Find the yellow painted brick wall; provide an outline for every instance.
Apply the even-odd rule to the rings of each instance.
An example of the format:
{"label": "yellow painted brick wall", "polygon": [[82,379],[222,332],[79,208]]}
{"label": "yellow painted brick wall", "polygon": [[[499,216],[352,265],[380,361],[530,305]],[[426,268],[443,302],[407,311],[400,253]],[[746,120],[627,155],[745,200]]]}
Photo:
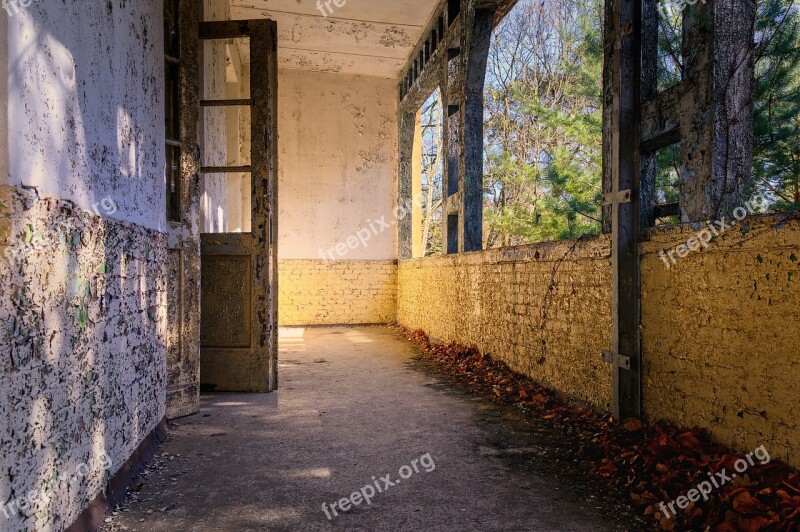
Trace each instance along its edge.
{"label": "yellow painted brick wall", "polygon": [[693,252],[667,269],[658,252],[673,249],[696,233],[688,227],[657,231],[642,247],[644,381],[643,390],[645,412],[650,418],[668,420],[683,426],[707,427],[717,439],[742,451],[750,451],[763,443],[773,456],[800,467],[800,221],[771,216],[746,221],[712,242],[707,251]]}
{"label": "yellow painted brick wall", "polygon": [[422,329],[436,339],[470,345],[503,360],[516,370],[548,385],[566,392],[604,409],[609,408],[611,396],[611,368],[601,361],[601,352],[611,346],[611,281],[610,238],[603,236],[586,240],[557,242],[441,257],[402,261],[399,268],[398,322],[408,327]]}
{"label": "yellow painted brick wall", "polygon": [[283,326],[316,325],[373,324],[393,323],[396,319],[397,275],[397,262],[393,260],[344,260],[326,263],[321,260],[280,260],[279,265],[279,324]]}

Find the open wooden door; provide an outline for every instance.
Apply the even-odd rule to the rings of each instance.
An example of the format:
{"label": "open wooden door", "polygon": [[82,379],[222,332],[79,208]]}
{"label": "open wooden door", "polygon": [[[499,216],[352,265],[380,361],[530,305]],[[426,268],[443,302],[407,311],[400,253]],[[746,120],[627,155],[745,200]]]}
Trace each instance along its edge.
{"label": "open wooden door", "polygon": [[203,228],[201,240],[201,388],[206,391],[269,392],[277,388],[277,253],[275,236],[277,232],[277,38],[275,22],[267,20],[244,20],[200,23],[203,58],[201,62],[201,209]]}
{"label": "open wooden door", "polygon": [[199,97],[199,45],[198,41],[199,5],[195,0],[164,0],[165,107],[165,173],[167,224],[168,231],[167,282],[169,311],[166,342],[167,352],[167,379],[166,416],[171,419],[193,414],[199,411],[200,374],[200,239],[198,219],[199,193],[198,101]]}

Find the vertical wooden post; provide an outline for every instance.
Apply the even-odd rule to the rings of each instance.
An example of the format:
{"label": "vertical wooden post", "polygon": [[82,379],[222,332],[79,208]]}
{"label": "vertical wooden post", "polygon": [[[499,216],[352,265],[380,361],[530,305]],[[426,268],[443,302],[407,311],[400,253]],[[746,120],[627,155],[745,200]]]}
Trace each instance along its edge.
{"label": "vertical wooden post", "polygon": [[613,315],[612,352],[613,370],[613,416],[620,418],[641,416],[641,354],[639,334],[640,304],[640,268],[638,251],[640,228],[639,196],[640,168],[639,146],[640,137],[641,29],[641,0],[608,0],[605,29],[606,63],[604,69],[604,101],[607,121],[604,128],[604,142],[607,146],[607,174],[604,180],[605,204],[610,207],[612,237]]}
{"label": "vertical wooden post", "polygon": [[425,253],[425,242],[423,242],[423,231],[422,206],[419,197],[421,193],[422,187],[423,151],[422,140],[422,112],[418,111],[415,116],[414,129],[414,136],[412,152],[411,173],[411,207],[412,211],[411,220],[412,256],[415,258],[424,257]]}

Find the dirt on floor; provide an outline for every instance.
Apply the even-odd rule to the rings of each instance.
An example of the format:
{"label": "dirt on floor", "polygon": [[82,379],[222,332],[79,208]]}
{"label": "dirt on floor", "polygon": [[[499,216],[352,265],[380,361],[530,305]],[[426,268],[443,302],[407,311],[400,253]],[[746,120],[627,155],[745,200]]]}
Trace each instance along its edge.
{"label": "dirt on floor", "polygon": [[[252,530],[477,531],[604,531],[635,530],[638,525],[617,503],[571,477],[566,448],[558,450],[560,432],[545,424],[535,425],[515,406],[498,404],[464,390],[423,363],[416,346],[401,337],[396,329],[385,327],[351,327],[294,330],[281,340],[281,388],[272,394],[204,393],[199,414],[172,422],[172,435],[148,469],[134,484],[124,505],[110,515],[104,531],[248,531]],[[359,491],[381,482],[384,488],[367,502],[356,501]]]}

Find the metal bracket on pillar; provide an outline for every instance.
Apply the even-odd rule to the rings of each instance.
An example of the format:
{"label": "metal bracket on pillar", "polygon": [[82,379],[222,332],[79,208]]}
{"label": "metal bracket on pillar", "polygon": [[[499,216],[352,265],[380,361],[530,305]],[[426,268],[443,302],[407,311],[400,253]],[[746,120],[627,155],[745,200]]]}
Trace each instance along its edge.
{"label": "metal bracket on pillar", "polygon": [[610,205],[625,203],[629,203],[631,200],[631,189],[625,190],[603,194],[603,206]]}
{"label": "metal bracket on pillar", "polygon": [[622,355],[612,353],[611,351],[603,351],[602,356],[603,361],[611,364],[616,368],[623,368],[629,370],[631,369],[631,361],[630,357]]}

